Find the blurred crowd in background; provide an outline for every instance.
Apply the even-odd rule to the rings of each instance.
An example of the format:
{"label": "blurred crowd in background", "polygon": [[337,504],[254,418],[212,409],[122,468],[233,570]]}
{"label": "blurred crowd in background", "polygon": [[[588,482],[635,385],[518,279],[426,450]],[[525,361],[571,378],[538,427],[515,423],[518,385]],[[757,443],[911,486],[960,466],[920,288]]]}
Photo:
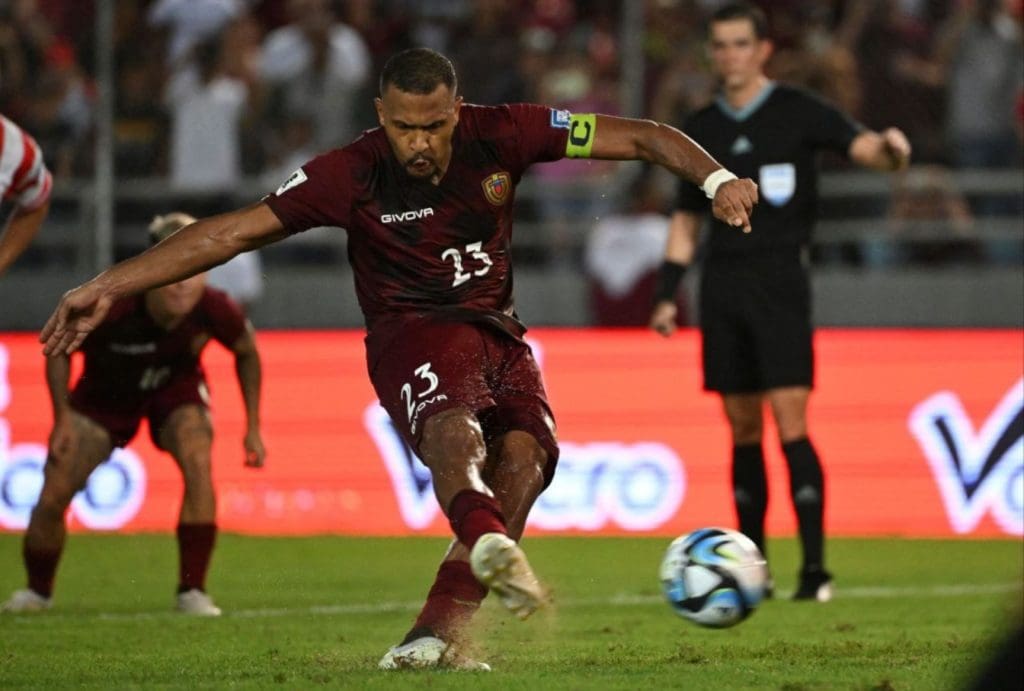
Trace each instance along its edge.
{"label": "blurred crowd in background", "polygon": [[[706,19],[722,0],[476,0],[108,0],[115,3],[113,162],[117,180],[157,178],[174,190],[232,191],[258,180],[258,189],[243,190],[252,200],[271,190],[317,152],[348,143],[362,130],[377,125],[372,101],[384,59],[410,46],[431,46],[454,59],[466,101],[484,104],[529,101],[575,110],[648,117],[677,126],[712,98],[717,84],[708,70],[703,35]],[[768,13],[776,49],[769,71],[773,77],[817,90],[870,127],[900,126],[915,148],[915,169],[895,182],[900,192],[879,211],[895,224],[939,218],[956,233],[966,233],[976,217],[1020,212],[1020,199],[967,198],[951,181],[958,168],[1020,169],[1024,136],[1023,0],[774,0],[760,3]],[[0,110],[35,135],[58,182],[91,177],[95,168],[97,77],[96,9],[103,0],[0,0]],[[651,178],[656,196],[634,188],[631,201],[598,193],[580,196],[551,194],[562,181],[606,180],[612,164],[568,160],[536,168],[533,174],[543,182],[523,212],[550,226],[541,261],[554,265],[584,260],[578,234],[560,227],[560,219],[625,214],[624,227],[632,224],[630,213],[667,213],[671,203],[671,184]],[[642,85],[626,84],[640,97],[624,104],[624,14],[641,12]],[[907,259],[863,244],[851,261],[880,264]],[[989,253],[988,260],[1019,262],[1016,233],[1009,248]],[[950,247],[962,258],[962,245],[927,249],[938,257]],[[850,259],[841,247],[837,261]]]}
{"label": "blurred crowd in background", "polygon": [[[270,173],[276,179],[315,152],[342,145],[376,122],[372,102],[382,61],[396,51],[418,44],[432,47],[454,58],[466,100],[478,103],[533,101],[583,111],[619,112],[622,2],[613,0],[116,0],[116,169],[119,177],[167,175],[176,186],[232,186],[243,176]],[[1022,91],[1021,0],[775,0],[766,4],[777,49],[770,70],[779,79],[816,89],[870,126],[898,125],[912,137],[918,162],[993,167],[1020,165],[1024,96]],[[95,58],[95,0],[0,0],[0,110],[35,134],[58,178],[91,175]],[[711,98],[716,84],[706,69],[702,33],[707,15],[722,3],[716,0],[645,0],[643,113],[633,113],[676,125]]]}

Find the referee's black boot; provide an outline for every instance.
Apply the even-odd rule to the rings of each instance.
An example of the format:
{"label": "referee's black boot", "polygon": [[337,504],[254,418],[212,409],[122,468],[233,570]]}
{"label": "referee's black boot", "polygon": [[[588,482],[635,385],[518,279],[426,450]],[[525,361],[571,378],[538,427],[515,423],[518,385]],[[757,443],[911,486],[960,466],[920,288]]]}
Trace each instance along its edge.
{"label": "referee's black boot", "polygon": [[833,596],[833,588],[832,575],[828,572],[821,568],[801,571],[799,579],[799,586],[793,596],[793,600],[798,601],[802,600],[806,601],[829,602]]}

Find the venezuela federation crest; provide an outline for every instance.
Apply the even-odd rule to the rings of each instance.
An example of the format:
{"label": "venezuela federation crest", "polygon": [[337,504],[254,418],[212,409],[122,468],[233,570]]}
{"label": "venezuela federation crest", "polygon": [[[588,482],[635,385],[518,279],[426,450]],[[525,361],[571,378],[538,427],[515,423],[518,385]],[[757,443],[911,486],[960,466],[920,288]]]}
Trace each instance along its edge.
{"label": "venezuela federation crest", "polygon": [[492,205],[499,206],[505,203],[509,196],[512,187],[509,172],[502,171],[489,176],[482,181],[482,185],[486,198]]}

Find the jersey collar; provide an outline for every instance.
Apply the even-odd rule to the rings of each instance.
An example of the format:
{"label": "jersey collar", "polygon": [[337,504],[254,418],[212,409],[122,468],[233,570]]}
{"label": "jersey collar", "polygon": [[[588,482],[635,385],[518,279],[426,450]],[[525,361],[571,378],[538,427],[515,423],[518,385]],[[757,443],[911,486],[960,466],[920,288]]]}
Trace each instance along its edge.
{"label": "jersey collar", "polygon": [[760,108],[775,90],[776,84],[774,81],[768,81],[759,93],[745,106],[739,109],[733,108],[723,96],[719,95],[716,99],[716,104],[725,115],[735,121],[740,122],[747,120],[750,117]]}

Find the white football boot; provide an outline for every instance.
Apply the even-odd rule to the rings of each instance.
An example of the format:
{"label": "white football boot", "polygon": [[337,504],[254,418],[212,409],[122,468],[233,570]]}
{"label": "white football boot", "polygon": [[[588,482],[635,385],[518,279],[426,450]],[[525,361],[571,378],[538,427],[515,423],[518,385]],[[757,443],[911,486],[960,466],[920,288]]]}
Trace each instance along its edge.
{"label": "white football boot", "polygon": [[479,538],[470,553],[470,563],[473,574],[479,582],[495,592],[504,606],[522,620],[548,601],[548,594],[534,574],[523,551],[515,541],[502,533],[486,533]]}
{"label": "white football boot", "polygon": [[216,606],[209,595],[197,588],[196,588],[177,594],[176,610],[185,614],[197,616],[215,617],[220,616],[222,612],[220,608]]}
{"label": "white football boot", "polygon": [[448,643],[434,636],[425,636],[404,644],[391,647],[377,665],[382,670],[420,669],[440,668],[467,671],[481,671],[488,672],[492,670],[488,664],[471,659],[456,652]]}
{"label": "white football boot", "polygon": [[45,597],[30,589],[16,590],[9,599],[0,606],[0,611],[16,613],[25,612],[35,612],[48,610],[52,605],[52,598]]}

